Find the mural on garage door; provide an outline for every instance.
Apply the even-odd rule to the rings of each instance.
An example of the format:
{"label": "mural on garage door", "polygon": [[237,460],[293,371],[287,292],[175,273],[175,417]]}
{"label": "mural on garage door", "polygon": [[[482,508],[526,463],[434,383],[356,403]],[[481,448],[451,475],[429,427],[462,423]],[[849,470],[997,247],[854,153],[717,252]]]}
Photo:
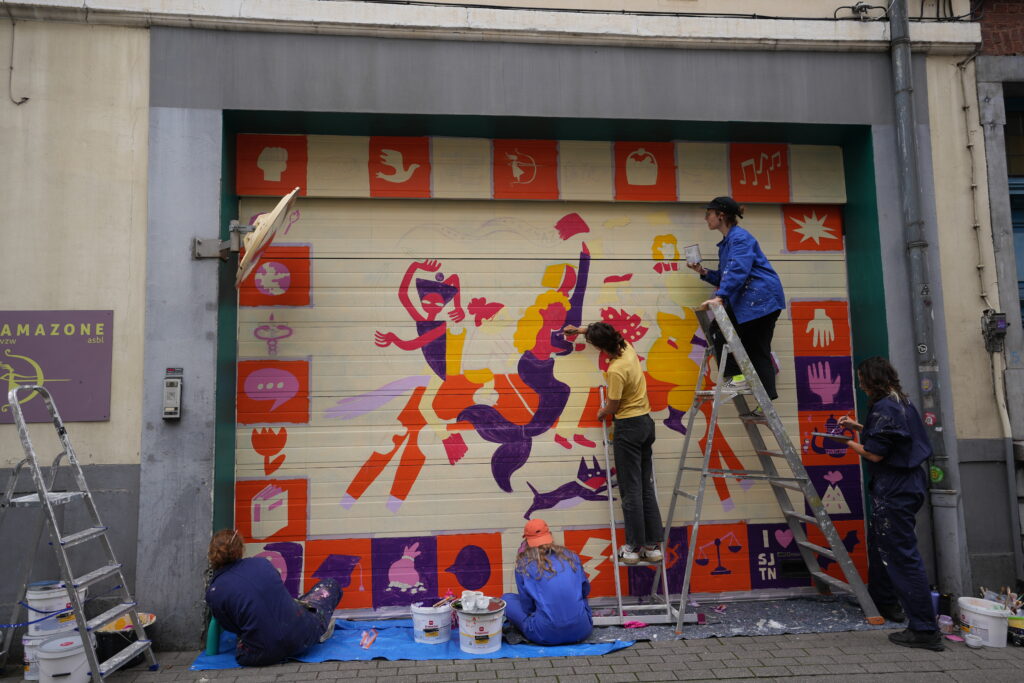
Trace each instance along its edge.
{"label": "mural on garage door", "polygon": [[[295,594],[328,575],[343,585],[342,609],[400,606],[469,588],[497,594],[514,586],[511,570],[524,521],[542,515],[560,541],[581,554],[596,596],[614,594],[607,515],[608,478],[598,422],[600,360],[594,351],[559,334],[564,325],[608,320],[641,354],[658,429],[655,451],[659,489],[667,505],[705,343],[691,308],[710,292],[681,262],[683,247],[696,243],[712,262],[717,240],[703,222],[703,202],[730,193],[749,207],[743,225],[755,233],[783,278],[790,304],[776,331],[780,394],[777,406],[801,446],[808,471],[859,566],[866,568],[860,468],[856,455],[810,434],[831,428],[854,404],[841,209],[846,197],[838,148],[773,144],[566,141],[275,135],[239,135],[237,164],[240,216],[256,216],[292,187],[303,188],[296,209],[239,294],[236,486],[236,524],[250,553],[270,558]],[[807,586],[793,539],[768,489],[745,479],[718,480],[696,548],[695,590],[712,592]],[[714,466],[741,470],[757,464],[739,426],[726,422],[713,443]],[[670,586],[679,589],[692,510],[684,508],[668,550]],[[633,593],[648,592],[654,571],[643,566],[622,571]],[[703,435],[707,412],[696,422]]]}

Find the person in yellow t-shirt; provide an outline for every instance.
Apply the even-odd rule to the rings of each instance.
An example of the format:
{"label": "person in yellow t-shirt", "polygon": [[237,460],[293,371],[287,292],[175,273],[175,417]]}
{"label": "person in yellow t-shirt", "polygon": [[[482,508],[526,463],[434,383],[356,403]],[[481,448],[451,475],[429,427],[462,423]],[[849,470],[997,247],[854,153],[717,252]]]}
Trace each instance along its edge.
{"label": "person in yellow t-shirt", "polygon": [[658,507],[653,477],[653,446],[655,439],[655,425],[650,413],[645,376],[636,351],[611,324],[600,322],[583,327],[567,326],[562,331],[571,339],[582,331],[587,342],[599,350],[609,360],[605,375],[607,386],[607,400],[598,413],[598,420],[614,419],[613,449],[627,543],[619,548],[620,561],[624,564],[636,564],[642,559],[649,562],[659,562],[663,558],[660,546],[663,535],[662,518]]}

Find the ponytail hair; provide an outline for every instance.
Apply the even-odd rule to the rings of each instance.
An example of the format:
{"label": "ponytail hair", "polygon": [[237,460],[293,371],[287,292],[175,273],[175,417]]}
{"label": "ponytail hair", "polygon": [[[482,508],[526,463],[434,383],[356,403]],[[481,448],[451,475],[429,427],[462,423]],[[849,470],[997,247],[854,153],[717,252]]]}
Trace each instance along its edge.
{"label": "ponytail hair", "polygon": [[208,558],[211,568],[216,571],[241,559],[243,555],[243,543],[236,529],[223,529],[214,533],[208,549]]}
{"label": "ponytail hair", "polygon": [[626,349],[626,342],[622,335],[610,324],[605,322],[591,323],[587,328],[585,335],[586,341],[601,350],[607,353],[611,358],[617,358]]}

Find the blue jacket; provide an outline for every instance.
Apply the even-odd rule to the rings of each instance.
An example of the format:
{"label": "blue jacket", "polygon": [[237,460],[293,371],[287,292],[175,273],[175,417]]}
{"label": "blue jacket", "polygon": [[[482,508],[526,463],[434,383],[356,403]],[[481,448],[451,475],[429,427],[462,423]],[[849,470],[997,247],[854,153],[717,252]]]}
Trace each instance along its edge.
{"label": "blue jacket", "polygon": [[238,635],[240,641],[257,659],[247,665],[263,665],[276,663],[305,649],[318,641],[322,628],[309,610],[292,598],[282,582],[278,572],[266,558],[244,558],[215,572],[206,593],[206,600],[213,614],[225,629]]}
{"label": "blue jacket", "polygon": [[861,433],[862,445],[868,452],[882,457],[883,461],[876,463],[865,460],[865,469],[874,477],[884,477],[890,475],[902,475],[917,469],[933,454],[925,426],[916,408],[909,401],[903,402],[891,397],[885,397],[875,402],[871,407]]}
{"label": "blue jacket", "polygon": [[717,245],[719,253],[719,270],[709,270],[700,279],[717,286],[716,296],[721,297],[733,312],[737,322],[742,323],[759,318],[786,307],[786,302],[780,278],[767,259],[754,236],[739,225],[732,227],[726,236]]}
{"label": "blue jacket", "polygon": [[515,577],[522,606],[527,616],[524,632],[530,640],[539,644],[557,644],[578,642],[589,636],[592,630],[592,612],[587,600],[590,590],[590,584],[579,557],[575,556],[575,567],[558,558],[552,556],[551,561],[555,574],[543,573],[534,565],[528,565],[526,575],[516,570]]}

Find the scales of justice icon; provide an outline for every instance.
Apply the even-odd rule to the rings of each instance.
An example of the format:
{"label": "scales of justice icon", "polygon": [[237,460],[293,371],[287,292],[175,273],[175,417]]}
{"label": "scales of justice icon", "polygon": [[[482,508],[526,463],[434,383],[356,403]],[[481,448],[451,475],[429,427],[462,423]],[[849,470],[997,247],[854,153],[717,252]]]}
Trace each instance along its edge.
{"label": "scales of justice icon", "polygon": [[738,553],[743,547],[739,542],[739,540],[733,532],[730,532],[723,537],[713,539],[714,540],[699,546],[694,561],[701,566],[709,565],[710,559],[706,550],[714,544],[717,557],[717,566],[709,573],[712,575],[724,575],[731,574],[731,570],[723,565],[722,560],[721,548],[724,540],[728,551],[732,553]]}

